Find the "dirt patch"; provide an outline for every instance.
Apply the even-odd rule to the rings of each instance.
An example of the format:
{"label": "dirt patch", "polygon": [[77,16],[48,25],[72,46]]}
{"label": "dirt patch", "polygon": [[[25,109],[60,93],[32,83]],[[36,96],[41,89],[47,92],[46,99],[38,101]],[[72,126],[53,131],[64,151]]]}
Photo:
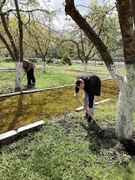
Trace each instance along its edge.
{"label": "dirt patch", "polygon": [[107,127],[102,134],[98,134],[97,131],[94,130],[89,127],[88,127],[84,125],[80,124],[86,131],[87,129],[87,135],[86,139],[94,143],[95,141],[97,145],[94,147],[95,146],[90,147],[90,150],[96,152],[96,153],[100,152],[100,147],[103,147],[107,149],[107,148],[114,147],[116,151],[117,152],[122,153],[120,152],[125,152],[127,154],[131,156],[135,156],[135,140],[134,142],[135,137],[135,135],[134,137],[135,132],[133,132],[133,140],[122,141],[118,141],[118,140],[115,134],[115,128],[111,127]]}
{"label": "dirt patch", "polygon": [[87,131],[86,141],[87,140],[91,142],[89,143],[93,145],[89,147],[90,151],[92,151],[92,152],[97,154],[100,153],[100,149],[101,147],[107,149],[111,147],[114,147],[116,145],[117,141],[116,134],[115,136],[114,128],[111,128],[109,127],[105,129],[104,130],[102,134],[100,134],[97,132],[97,128],[94,129],[91,125],[91,127],[86,125],[82,123],[79,124]]}
{"label": "dirt patch", "polygon": [[126,141],[122,141],[117,143],[115,147],[116,151],[120,152],[123,151],[124,151],[131,156],[135,156],[135,144],[134,140],[130,140]]}
{"label": "dirt patch", "polygon": [[[101,148],[104,149],[110,149],[110,148],[114,149],[114,152],[117,153],[124,153],[129,155],[135,157],[135,140],[134,142],[135,136],[135,130],[133,133],[133,140],[129,141],[120,142],[117,138],[115,133],[115,129],[113,126],[109,126],[104,129],[100,135],[99,133],[99,129],[97,125],[93,123],[90,124],[92,125],[89,125],[85,122],[86,123],[82,122],[83,117],[76,117],[72,116],[68,117],[68,116],[66,113],[64,117],[64,115],[60,117],[60,118],[57,122],[60,126],[66,130],[67,134],[70,134],[71,130],[77,128],[78,130],[78,136],[80,136],[80,138],[90,142],[89,147],[90,151],[95,154],[100,154],[101,152]],[[84,138],[82,135],[81,137],[79,132],[82,131],[80,127],[82,127],[86,132],[86,134]],[[75,124],[74,122],[76,118],[76,122]],[[79,119],[79,123],[78,121]],[[76,127],[75,125],[76,124]],[[80,125],[77,125],[78,124]]]}

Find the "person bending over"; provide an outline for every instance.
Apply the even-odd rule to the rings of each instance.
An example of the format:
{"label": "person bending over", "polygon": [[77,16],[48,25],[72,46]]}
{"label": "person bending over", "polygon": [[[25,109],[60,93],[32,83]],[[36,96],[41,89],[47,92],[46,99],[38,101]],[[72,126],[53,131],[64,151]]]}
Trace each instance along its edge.
{"label": "person bending over", "polygon": [[26,59],[23,59],[23,68],[24,70],[27,75],[27,88],[29,88],[33,86],[34,87],[36,82],[34,74],[34,70],[35,66],[33,63]]}
{"label": "person bending over", "polygon": [[84,106],[86,110],[85,118],[86,118],[88,123],[90,123],[92,118],[90,117],[93,116],[94,116],[95,102],[95,96],[100,96],[101,85],[101,81],[99,77],[95,75],[84,75],[77,77],[77,78],[75,82],[75,92],[74,97],[76,98],[78,97],[78,93],[80,89],[84,91],[83,95],[84,105]]}

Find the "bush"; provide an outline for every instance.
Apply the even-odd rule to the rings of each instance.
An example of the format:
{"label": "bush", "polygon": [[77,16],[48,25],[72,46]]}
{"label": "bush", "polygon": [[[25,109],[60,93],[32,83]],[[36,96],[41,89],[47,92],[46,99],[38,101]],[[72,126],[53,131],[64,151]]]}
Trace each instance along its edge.
{"label": "bush", "polygon": [[49,59],[47,62],[47,64],[49,64],[54,63],[53,59]]}
{"label": "bush", "polygon": [[70,58],[67,52],[65,52],[62,58],[62,63],[65,64],[72,65],[71,59]]}
{"label": "bush", "polygon": [[3,57],[2,60],[4,62],[14,62],[14,60],[10,57]]}
{"label": "bush", "polygon": [[37,58],[25,58],[28,60],[32,62],[32,63],[36,63],[37,62]]}
{"label": "bush", "polygon": [[57,61],[53,64],[61,66],[62,65],[66,65],[66,62],[62,61]]}

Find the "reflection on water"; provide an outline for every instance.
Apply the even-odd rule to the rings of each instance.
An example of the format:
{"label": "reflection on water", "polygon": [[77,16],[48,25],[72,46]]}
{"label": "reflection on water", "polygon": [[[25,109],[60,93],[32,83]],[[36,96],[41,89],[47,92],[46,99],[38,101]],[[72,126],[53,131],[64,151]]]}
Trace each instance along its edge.
{"label": "reflection on water", "polygon": [[[77,100],[73,97],[74,91],[74,86],[69,86],[71,87],[67,87],[50,90],[46,90],[41,92],[37,92],[28,94],[23,94],[14,96],[6,97],[2,97],[0,100],[0,133],[6,132],[10,130],[14,130],[22,126],[27,125],[36,121],[43,119],[47,117],[55,116],[62,113],[70,111],[73,111],[80,105]],[[106,81],[102,81],[101,96],[96,98],[96,102],[104,99],[111,98],[118,95],[119,90],[116,84],[113,80],[104,80]],[[83,92],[79,92],[81,98]]]}

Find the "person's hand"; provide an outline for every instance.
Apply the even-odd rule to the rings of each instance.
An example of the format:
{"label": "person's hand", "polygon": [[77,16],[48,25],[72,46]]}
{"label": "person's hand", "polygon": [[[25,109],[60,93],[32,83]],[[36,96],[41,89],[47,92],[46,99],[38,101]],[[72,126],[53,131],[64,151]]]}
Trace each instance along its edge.
{"label": "person's hand", "polygon": [[89,108],[89,110],[87,112],[90,117],[92,117],[92,108]]}
{"label": "person's hand", "polygon": [[77,92],[76,94],[75,92],[74,97],[77,98],[78,96]]}

